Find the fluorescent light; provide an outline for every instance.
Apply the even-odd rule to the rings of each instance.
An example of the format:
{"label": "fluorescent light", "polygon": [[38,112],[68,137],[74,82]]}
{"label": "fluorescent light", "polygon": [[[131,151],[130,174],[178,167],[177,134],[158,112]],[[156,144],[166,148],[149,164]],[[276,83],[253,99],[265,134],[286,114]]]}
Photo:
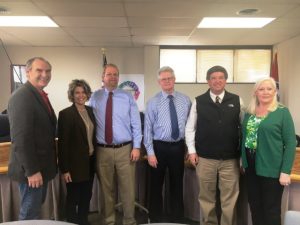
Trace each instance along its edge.
{"label": "fluorescent light", "polygon": [[204,17],[200,23],[199,22],[198,28],[260,28],[273,21],[276,18],[267,18],[247,17]]}
{"label": "fluorescent light", "polygon": [[49,17],[45,16],[0,16],[0,27],[58,27],[58,25],[52,20]]}

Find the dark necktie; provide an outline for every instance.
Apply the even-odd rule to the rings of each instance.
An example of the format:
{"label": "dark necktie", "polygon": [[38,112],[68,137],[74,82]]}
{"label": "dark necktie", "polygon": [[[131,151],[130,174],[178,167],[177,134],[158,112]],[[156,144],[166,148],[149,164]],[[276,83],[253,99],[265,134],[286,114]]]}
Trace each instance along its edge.
{"label": "dark necktie", "polygon": [[107,144],[112,144],[113,138],[112,120],[112,100],[113,92],[109,92],[109,95],[107,101],[106,107],[105,122],[105,140]]}
{"label": "dark necktie", "polygon": [[171,121],[172,132],[171,136],[175,141],[179,137],[179,133],[178,120],[176,110],[173,99],[173,96],[171,95],[168,96],[169,100],[169,106]]}
{"label": "dark necktie", "polygon": [[215,102],[216,104],[220,104],[220,97],[218,96],[216,96]]}

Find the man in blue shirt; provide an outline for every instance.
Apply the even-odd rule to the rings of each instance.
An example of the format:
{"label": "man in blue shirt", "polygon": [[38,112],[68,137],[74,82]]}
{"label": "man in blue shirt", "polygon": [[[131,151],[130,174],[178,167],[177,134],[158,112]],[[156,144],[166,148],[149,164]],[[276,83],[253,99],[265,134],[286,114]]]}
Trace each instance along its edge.
{"label": "man in blue shirt", "polygon": [[135,225],[136,223],[134,216],[135,188],[135,162],[139,159],[140,153],[140,148],[142,136],[141,131],[141,123],[138,108],[132,95],[128,92],[117,88],[119,79],[119,70],[117,66],[113,64],[108,64],[104,66],[102,77],[104,88],[94,92],[90,100],[90,104],[93,108],[97,125],[96,132],[97,146],[96,153],[97,163],[96,167],[101,189],[103,194],[104,206],[103,216],[104,220],[104,224],[109,225],[115,224],[115,212],[114,208],[115,202],[114,190],[115,186],[114,177],[117,177],[121,200],[123,207],[123,225]]}
{"label": "man in blue shirt", "polygon": [[158,73],[158,82],[161,87],[162,91],[158,93],[148,102],[145,114],[144,135],[144,142],[147,152],[148,158],[148,162],[151,167],[150,212],[150,218],[151,222],[160,222],[163,220],[162,216],[162,190],[166,168],[168,168],[170,180],[170,184],[171,216],[170,221],[180,223],[183,216],[183,181],[184,163],[185,145],[184,138],[185,128],[191,104],[190,98],[174,90],[175,78],[173,69],[169,67],[162,67]]}

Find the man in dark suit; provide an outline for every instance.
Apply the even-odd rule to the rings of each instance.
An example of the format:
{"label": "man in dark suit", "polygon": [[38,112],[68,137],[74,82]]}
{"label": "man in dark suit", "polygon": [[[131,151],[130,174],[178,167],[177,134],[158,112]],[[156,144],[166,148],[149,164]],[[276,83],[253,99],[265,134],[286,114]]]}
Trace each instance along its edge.
{"label": "man in dark suit", "polygon": [[36,57],[29,60],[26,65],[27,82],[14,92],[9,101],[8,108],[12,145],[8,170],[8,175],[14,180],[18,181],[21,197],[21,204],[19,216],[19,220],[39,219],[41,206],[46,195],[48,181],[55,177],[57,170],[55,142],[56,117],[47,95],[43,90],[48,84],[51,78],[51,66],[49,62],[40,57]]}

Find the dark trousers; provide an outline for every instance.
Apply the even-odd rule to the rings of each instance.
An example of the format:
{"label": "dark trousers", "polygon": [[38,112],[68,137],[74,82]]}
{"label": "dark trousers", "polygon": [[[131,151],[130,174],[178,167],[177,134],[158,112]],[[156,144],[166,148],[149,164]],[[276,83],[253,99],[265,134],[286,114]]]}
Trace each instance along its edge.
{"label": "dark trousers", "polygon": [[185,144],[183,140],[175,143],[164,142],[160,141],[154,141],[154,147],[155,155],[157,159],[158,163],[156,168],[151,167],[150,174],[151,172],[150,197],[150,214],[149,214],[151,222],[162,222],[163,218],[163,200],[162,193],[166,170],[168,168],[169,177],[170,209],[171,210],[170,217],[171,215],[170,222],[178,222],[180,223],[183,217],[183,182],[184,164],[184,160]]}
{"label": "dark trousers", "polygon": [[66,213],[67,221],[73,223],[81,225],[89,225],[88,218],[89,208],[90,202],[92,195],[92,191],[94,176],[94,158],[90,156],[90,176],[89,180],[80,182],[71,182],[66,184],[67,191],[66,204]]}
{"label": "dark trousers", "polygon": [[255,166],[255,152],[251,152],[251,150],[246,150],[247,155],[248,167],[246,170],[246,178],[248,193],[248,200],[251,212],[252,220],[252,225],[281,225],[281,202],[283,190],[283,186],[279,182],[279,178],[273,178],[260,176],[256,175]]}

